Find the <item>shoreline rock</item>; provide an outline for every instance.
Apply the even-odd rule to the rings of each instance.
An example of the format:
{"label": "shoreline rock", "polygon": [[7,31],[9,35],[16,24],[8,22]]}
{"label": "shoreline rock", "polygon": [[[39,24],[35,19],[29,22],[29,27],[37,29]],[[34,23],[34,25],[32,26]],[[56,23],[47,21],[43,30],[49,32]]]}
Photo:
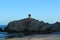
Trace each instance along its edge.
{"label": "shoreline rock", "polygon": [[29,19],[30,18],[25,18],[20,20],[9,22],[8,24],[4,31],[8,32],[9,33],[20,33],[21,32],[27,34],[39,33],[44,34],[48,34],[52,32],[56,32],[54,31],[59,32],[60,32],[60,23],[58,22],[57,22],[53,24],[46,23],[42,21],[37,20],[33,18]]}

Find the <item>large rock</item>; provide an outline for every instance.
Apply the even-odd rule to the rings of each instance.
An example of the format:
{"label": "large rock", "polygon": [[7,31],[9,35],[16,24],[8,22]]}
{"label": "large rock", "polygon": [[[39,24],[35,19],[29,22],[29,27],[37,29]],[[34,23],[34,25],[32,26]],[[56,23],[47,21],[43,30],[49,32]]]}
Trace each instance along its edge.
{"label": "large rock", "polygon": [[12,33],[17,32],[31,31],[36,31],[40,30],[40,29],[45,23],[41,21],[41,22],[35,19],[31,18],[31,20],[28,18],[26,18],[21,20],[15,21],[10,22],[6,28],[5,29],[6,32],[14,32]]}
{"label": "large rock", "polygon": [[58,22],[57,22],[54,24],[44,23],[43,21],[39,21],[33,18],[29,19],[30,18],[27,18],[23,19],[15,21],[10,22],[5,29],[6,32],[13,33],[19,32],[28,33],[45,33],[56,32],[54,31],[59,32],[60,32],[60,23]]}

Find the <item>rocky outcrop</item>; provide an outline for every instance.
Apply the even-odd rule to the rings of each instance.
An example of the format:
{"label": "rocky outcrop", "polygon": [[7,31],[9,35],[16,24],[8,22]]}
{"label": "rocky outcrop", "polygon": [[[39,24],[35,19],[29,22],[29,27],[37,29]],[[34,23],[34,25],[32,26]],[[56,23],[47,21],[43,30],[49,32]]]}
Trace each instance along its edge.
{"label": "rocky outcrop", "polygon": [[27,32],[32,31],[40,31],[40,28],[46,24],[42,21],[39,21],[35,19],[31,18],[31,20],[28,18],[26,18],[21,20],[15,21],[10,22],[6,28],[5,29],[6,32],[14,32],[12,33],[17,32],[24,32],[27,31],[25,32],[29,31]]}
{"label": "rocky outcrop", "polygon": [[45,33],[56,32],[60,32],[60,23],[59,22],[53,23],[55,24],[44,23],[43,21],[39,21],[33,18],[29,19],[30,18],[27,18],[23,19],[15,21],[10,22],[5,29],[5,31],[9,33],[13,33],[22,32],[27,34],[28,32],[28,34],[37,33]]}

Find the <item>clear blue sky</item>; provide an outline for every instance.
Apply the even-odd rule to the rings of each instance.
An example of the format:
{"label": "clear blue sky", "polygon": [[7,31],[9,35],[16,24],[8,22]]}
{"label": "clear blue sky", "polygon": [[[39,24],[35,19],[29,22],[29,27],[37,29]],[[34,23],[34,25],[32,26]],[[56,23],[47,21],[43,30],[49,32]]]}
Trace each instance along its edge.
{"label": "clear blue sky", "polygon": [[31,14],[33,18],[34,18],[41,21],[41,20],[45,22],[54,23],[57,21],[59,21],[60,23],[60,0],[0,0],[0,25],[5,24],[7,25],[10,21],[24,19],[22,18],[27,18],[29,13],[30,14]]}

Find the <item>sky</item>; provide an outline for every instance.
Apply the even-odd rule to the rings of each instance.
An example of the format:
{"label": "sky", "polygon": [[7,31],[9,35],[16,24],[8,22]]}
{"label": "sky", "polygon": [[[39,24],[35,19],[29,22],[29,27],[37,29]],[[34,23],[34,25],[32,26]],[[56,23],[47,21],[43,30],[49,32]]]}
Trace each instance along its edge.
{"label": "sky", "polygon": [[40,21],[43,21],[47,23],[47,22],[50,23],[54,23],[58,21],[59,23],[60,21],[60,0],[0,0],[0,25],[6,25],[10,22],[16,20],[20,20],[28,17],[28,14],[31,14],[32,16],[32,18],[34,18]]}

